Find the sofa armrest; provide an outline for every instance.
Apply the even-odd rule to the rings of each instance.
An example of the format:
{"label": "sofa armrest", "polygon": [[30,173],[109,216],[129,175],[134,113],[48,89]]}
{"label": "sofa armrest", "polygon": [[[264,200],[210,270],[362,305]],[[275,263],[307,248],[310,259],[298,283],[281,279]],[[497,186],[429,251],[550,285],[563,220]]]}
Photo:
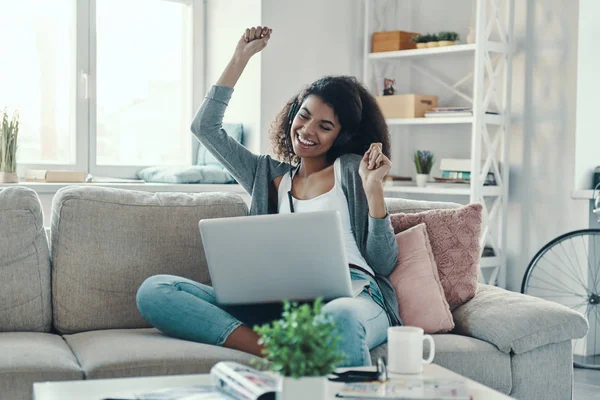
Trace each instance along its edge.
{"label": "sofa armrest", "polygon": [[473,299],[453,311],[455,326],[453,333],[474,337],[492,343],[501,351],[505,353],[513,352],[517,354],[523,353],[545,345],[583,337],[588,332],[588,323],[586,318],[581,314],[557,303],[488,285],[479,284],[477,293]]}

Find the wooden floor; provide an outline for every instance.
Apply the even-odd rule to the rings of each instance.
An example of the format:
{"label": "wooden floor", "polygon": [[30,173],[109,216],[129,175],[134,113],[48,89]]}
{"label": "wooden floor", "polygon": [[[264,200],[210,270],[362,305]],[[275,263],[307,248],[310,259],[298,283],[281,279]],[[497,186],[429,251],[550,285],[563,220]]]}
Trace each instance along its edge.
{"label": "wooden floor", "polygon": [[600,370],[593,370],[577,368],[574,368],[574,400],[600,400]]}

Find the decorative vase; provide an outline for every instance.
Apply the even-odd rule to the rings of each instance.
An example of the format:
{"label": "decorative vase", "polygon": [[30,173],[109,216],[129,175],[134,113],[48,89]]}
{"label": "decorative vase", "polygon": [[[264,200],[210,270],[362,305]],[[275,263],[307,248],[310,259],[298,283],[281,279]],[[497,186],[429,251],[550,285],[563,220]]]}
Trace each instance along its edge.
{"label": "decorative vase", "polygon": [[319,377],[304,377],[297,379],[290,377],[282,377],[281,391],[277,392],[276,400],[295,400],[318,399],[324,399],[326,392],[326,377],[317,376]]}
{"label": "decorative vase", "polygon": [[17,174],[16,173],[4,172],[0,172],[0,183],[19,183],[19,179]]}
{"label": "decorative vase", "polygon": [[428,179],[429,181],[429,174],[417,174],[416,177],[416,182],[418,187],[425,187],[427,184]]}
{"label": "decorative vase", "polygon": [[445,40],[443,41],[439,41],[438,44],[439,47],[450,46],[454,45],[455,43],[455,41],[451,41]]}
{"label": "decorative vase", "polygon": [[426,48],[427,47],[427,43],[421,42],[417,43],[416,42],[416,47],[420,49],[422,48]]}
{"label": "decorative vase", "polygon": [[475,43],[476,33],[475,29],[472,27],[470,27],[469,30],[466,40],[468,44],[473,44]]}
{"label": "decorative vase", "polygon": [[439,44],[436,40],[435,42],[431,41],[433,42],[427,42],[427,47],[431,48],[434,47],[438,47],[439,45]]}

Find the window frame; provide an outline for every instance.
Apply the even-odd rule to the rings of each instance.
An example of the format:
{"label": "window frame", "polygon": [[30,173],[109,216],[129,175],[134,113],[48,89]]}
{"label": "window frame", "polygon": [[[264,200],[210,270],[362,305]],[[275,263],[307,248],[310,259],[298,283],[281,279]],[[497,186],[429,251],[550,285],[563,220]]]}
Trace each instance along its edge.
{"label": "window frame", "polygon": [[[76,81],[75,120],[75,162],[71,164],[53,163],[18,163],[17,172],[19,176],[24,176],[25,171],[29,169],[52,169],[84,171],[95,176],[105,176],[117,178],[135,178],[137,171],[149,165],[131,166],[121,166],[117,165],[99,166],[96,162],[96,60],[96,0],[73,0],[76,8],[76,43],[75,47],[76,55],[76,76],[72,78]],[[192,97],[189,103],[191,107],[189,111],[192,116],[199,107],[204,95],[205,69],[204,45],[205,33],[205,0],[162,0],[184,4],[190,7],[187,30],[190,38],[189,55],[190,60],[187,66],[186,73],[191,83],[191,87],[187,89],[187,95]],[[191,154],[186,158],[186,162],[196,163],[197,142],[190,131]]]}

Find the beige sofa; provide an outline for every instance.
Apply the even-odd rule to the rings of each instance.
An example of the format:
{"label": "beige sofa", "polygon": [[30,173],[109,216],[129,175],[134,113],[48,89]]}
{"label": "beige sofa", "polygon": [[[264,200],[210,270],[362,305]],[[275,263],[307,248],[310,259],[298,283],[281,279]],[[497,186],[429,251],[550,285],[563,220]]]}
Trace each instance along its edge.
{"label": "beige sofa", "polygon": [[[34,191],[19,186],[0,190],[0,398],[5,399],[31,399],[33,382],[207,372],[219,360],[249,361],[247,354],[218,347],[169,338],[148,326],[136,310],[135,297],[137,288],[148,276],[167,273],[185,276],[200,282],[210,282],[197,224],[200,219],[245,215],[248,207],[238,195],[230,193],[208,193],[196,194],[139,192],[105,188],[71,186],[57,192],[52,205],[50,246],[47,240],[39,198]],[[436,353],[435,362],[493,388],[521,399],[567,399],[572,397],[572,364],[571,339],[582,337],[587,332],[587,322],[582,316],[563,306],[482,284],[475,298],[453,312],[457,328],[450,334],[435,335]],[[456,207],[452,204],[388,199],[389,212],[416,212],[432,208]],[[373,356],[386,355],[386,344],[373,350]]]}

